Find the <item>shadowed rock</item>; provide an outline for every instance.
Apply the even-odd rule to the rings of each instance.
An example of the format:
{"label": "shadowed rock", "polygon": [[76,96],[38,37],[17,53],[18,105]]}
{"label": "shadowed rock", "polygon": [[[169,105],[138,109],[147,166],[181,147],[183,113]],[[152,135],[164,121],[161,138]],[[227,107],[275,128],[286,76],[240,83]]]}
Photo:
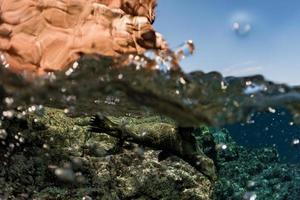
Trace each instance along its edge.
{"label": "shadowed rock", "polygon": [[91,132],[105,133],[109,135],[117,138],[124,141],[128,141],[132,142],[148,147],[154,148],[163,151],[158,158],[164,159],[171,155],[175,155],[179,157],[190,164],[210,179],[212,180],[216,180],[216,174],[214,164],[212,160],[205,155],[197,145],[196,139],[192,133],[193,128],[177,128],[173,125],[168,123],[156,123],[149,126],[149,123],[145,123],[144,125],[140,126],[136,125],[132,126],[128,124],[119,121],[117,122],[112,121],[106,117],[102,116],[95,116],[91,122]]}

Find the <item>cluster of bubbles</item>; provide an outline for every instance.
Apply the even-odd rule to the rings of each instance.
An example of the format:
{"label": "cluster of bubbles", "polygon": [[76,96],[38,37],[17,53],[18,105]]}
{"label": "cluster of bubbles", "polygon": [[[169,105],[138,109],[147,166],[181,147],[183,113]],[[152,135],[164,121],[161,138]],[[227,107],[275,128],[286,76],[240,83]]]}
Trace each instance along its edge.
{"label": "cluster of bubbles", "polygon": [[[2,150],[1,155],[4,159],[3,164],[5,165],[7,164],[6,159],[8,159],[13,153],[17,148],[22,148],[22,144],[24,144],[26,139],[24,138],[26,138],[23,132],[15,130],[11,130],[9,126],[10,120],[13,119],[21,120],[25,118],[28,114],[33,113],[34,113],[39,116],[44,115],[44,106],[42,105],[37,105],[23,106],[17,105],[16,101],[15,101],[14,97],[8,96],[7,96],[2,99],[2,104],[3,106],[0,115],[0,146]],[[34,119],[34,122],[37,122],[37,119]],[[1,58],[1,61],[3,61],[3,58]],[[23,149],[24,152],[27,149]]]}
{"label": "cluster of bubbles", "polygon": [[[2,119],[0,122],[0,144],[1,148],[7,150],[1,155],[6,159],[8,159],[15,149],[16,148],[21,146],[25,141],[25,140],[24,136],[22,132],[19,132],[12,134],[2,126]],[[3,164],[6,165],[7,165],[7,163],[4,159]]]}
{"label": "cluster of bubbles", "polygon": [[179,61],[194,54],[195,48],[194,42],[191,40],[189,40],[183,43],[175,49],[175,54],[177,58]]}
{"label": "cluster of bubbles", "polygon": [[65,75],[68,76],[69,76],[78,68],[79,64],[78,62],[74,62],[72,66],[67,70],[65,71]]}
{"label": "cluster of bubbles", "polygon": [[246,187],[247,185],[247,190],[248,190],[250,191],[246,191],[243,196],[243,200],[256,200],[258,196],[257,195],[254,191],[252,191],[257,184],[255,181],[250,180],[249,182],[248,180]]}
{"label": "cluster of bubbles", "polygon": [[60,167],[56,165],[48,165],[48,168],[58,179],[59,180],[63,182],[76,183],[81,184],[86,182],[86,179],[81,171],[82,166],[83,164],[81,159],[77,158],[73,158],[70,162],[67,162],[63,163],[61,167]]}
{"label": "cluster of bubbles", "polygon": [[40,116],[44,115],[44,106],[42,105],[32,105],[27,107],[23,106],[17,106],[16,108],[12,107],[14,102],[14,99],[10,97],[6,97],[4,100],[4,101],[7,106],[7,108],[11,107],[11,109],[7,109],[2,111],[2,113],[1,118],[4,119],[4,118],[11,119],[15,117],[19,119],[23,119],[26,115],[30,113],[34,113]]}
{"label": "cluster of bubbles", "polygon": [[232,28],[237,35],[241,36],[245,36],[249,34],[252,29],[252,27],[250,23],[236,22],[235,21],[232,25]]}
{"label": "cluster of bubbles", "polygon": [[264,91],[268,91],[266,90],[268,89],[266,85],[262,84],[258,84],[251,81],[246,81],[246,88],[244,90],[244,94],[249,94],[249,95],[257,93]]}
{"label": "cluster of bubbles", "polygon": [[104,102],[106,104],[111,105],[115,105],[119,103],[120,102],[120,98],[119,98],[112,96],[107,96]]}
{"label": "cluster of bubbles", "polygon": [[5,68],[9,68],[10,65],[8,64],[4,55],[1,51],[0,54],[0,65],[4,66]]}
{"label": "cluster of bubbles", "polygon": [[255,192],[246,192],[243,196],[243,200],[256,200],[257,198],[257,196]]}
{"label": "cluster of bubbles", "polygon": [[167,72],[174,68],[178,68],[178,63],[183,59],[193,54],[195,49],[195,48],[194,44],[192,40],[188,40],[179,46],[174,50],[161,51],[149,50],[144,53],[143,56],[135,55],[129,55],[127,61],[129,65],[131,64],[135,66],[136,66],[137,71],[138,70],[142,68],[146,68],[159,70],[165,72]]}
{"label": "cluster of bubbles", "polygon": [[239,13],[235,13],[235,14],[232,18],[232,29],[236,35],[240,37],[244,37],[248,35],[253,29],[252,20],[249,14],[245,12],[237,12]]}

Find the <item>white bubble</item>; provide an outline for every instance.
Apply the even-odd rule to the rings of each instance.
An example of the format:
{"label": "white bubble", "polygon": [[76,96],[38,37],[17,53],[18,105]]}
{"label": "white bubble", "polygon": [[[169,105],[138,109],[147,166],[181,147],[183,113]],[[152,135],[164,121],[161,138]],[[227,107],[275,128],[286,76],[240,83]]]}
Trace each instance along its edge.
{"label": "white bubble", "polygon": [[0,139],[4,139],[2,140],[6,139],[7,135],[8,135],[6,130],[4,129],[0,129]]}
{"label": "white bubble", "polygon": [[227,145],[225,144],[224,143],[221,147],[222,150],[226,150],[227,149]]}
{"label": "white bubble", "polygon": [[15,148],[15,144],[11,143],[10,142],[9,147],[10,149],[14,149]]}
{"label": "white bubble", "polygon": [[10,97],[6,97],[4,100],[4,102],[5,102],[7,106],[11,106],[14,102],[14,99]]}
{"label": "white bubble", "polygon": [[246,192],[243,197],[244,200],[256,200],[257,196],[254,192]]}
{"label": "white bubble", "polygon": [[119,74],[118,77],[119,80],[123,79],[123,74]]}
{"label": "white bubble", "polygon": [[252,25],[248,23],[236,22],[234,22],[232,26],[234,31],[235,31],[236,34],[240,36],[244,36],[248,34],[249,34],[252,29]]}
{"label": "white bubble", "polygon": [[300,144],[300,140],[299,139],[295,139],[292,141],[292,145],[299,145]]}
{"label": "white bubble", "polygon": [[236,35],[241,37],[249,35],[249,34],[253,29],[253,18],[248,12],[242,11],[241,11],[234,13],[234,14],[231,19],[231,28],[234,32]]}
{"label": "white bubble", "polygon": [[68,76],[69,76],[73,73],[74,69],[73,68],[69,68],[66,72],[65,70],[65,75]]}
{"label": "white bubble", "polygon": [[74,170],[62,168],[56,168],[54,172],[57,177],[61,180],[63,181],[67,181],[71,182],[75,180],[75,175],[73,171]]}
{"label": "white bubble", "polygon": [[186,80],[182,77],[181,78],[180,76],[179,81],[182,85],[185,85],[186,84]]}
{"label": "white bubble", "polygon": [[75,69],[79,66],[79,63],[77,61],[73,63],[72,68]]}
{"label": "white bubble", "polygon": [[48,72],[46,77],[50,82],[54,82],[57,78],[54,72]]}
{"label": "white bubble", "polygon": [[62,93],[64,93],[68,90],[66,88],[62,87],[61,90]]}
{"label": "white bubble", "polygon": [[91,200],[93,199],[89,196],[85,196],[81,199],[84,200]]}
{"label": "white bubble", "polygon": [[119,103],[120,101],[120,99],[112,96],[107,96],[104,103],[107,104],[111,105],[115,105]]}
{"label": "white bubble", "polygon": [[191,55],[193,55],[193,54],[195,50],[195,46],[192,40],[189,40],[185,42],[178,47],[175,51],[176,56],[178,60],[181,60]]}
{"label": "white bubble", "polygon": [[256,184],[256,182],[254,181],[248,181],[247,186],[247,187],[251,188],[255,186]]}
{"label": "white bubble", "polygon": [[3,110],[2,115],[7,118],[12,118],[14,115],[14,111],[10,110],[6,111],[4,111]]}
{"label": "white bubble", "polygon": [[272,108],[273,107],[268,107],[268,111],[271,113],[276,113],[276,109]]}
{"label": "white bubble", "polygon": [[142,135],[143,137],[147,135],[147,132],[143,132]]}
{"label": "white bubble", "polygon": [[34,104],[32,107],[31,105],[28,109],[29,112],[35,112],[37,108]]}
{"label": "white bubble", "polygon": [[264,91],[268,88],[266,86],[262,84],[263,85],[260,85],[253,83],[249,81],[250,82],[246,82],[246,88],[244,90],[244,94],[250,95],[253,94],[263,91]]}
{"label": "white bubble", "polygon": [[222,90],[226,90],[228,86],[224,81],[221,81],[221,88]]}
{"label": "white bubble", "polygon": [[0,53],[0,60],[3,62],[6,60],[4,55],[2,54],[4,53]]}

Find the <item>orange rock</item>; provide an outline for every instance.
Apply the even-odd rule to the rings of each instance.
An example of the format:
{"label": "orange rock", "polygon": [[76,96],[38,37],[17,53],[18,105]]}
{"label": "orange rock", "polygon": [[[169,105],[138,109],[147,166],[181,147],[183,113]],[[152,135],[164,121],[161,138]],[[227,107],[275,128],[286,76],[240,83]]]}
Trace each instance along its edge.
{"label": "orange rock", "polygon": [[71,63],[75,61],[83,54],[95,54],[109,56],[117,56],[126,53],[141,53],[148,49],[161,49],[166,48],[166,44],[160,35],[155,32],[152,26],[155,16],[154,10],[156,5],[156,0],[0,0],[0,50],[3,54],[11,70],[18,73],[27,72],[41,75],[47,72],[55,71],[64,69]]}

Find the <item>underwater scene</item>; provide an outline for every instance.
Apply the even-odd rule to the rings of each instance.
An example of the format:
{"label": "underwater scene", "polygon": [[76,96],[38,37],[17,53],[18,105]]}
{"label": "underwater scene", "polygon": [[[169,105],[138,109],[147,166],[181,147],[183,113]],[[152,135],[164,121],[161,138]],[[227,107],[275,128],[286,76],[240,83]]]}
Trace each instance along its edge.
{"label": "underwater scene", "polygon": [[242,0],[43,0],[0,0],[0,200],[170,200],[300,200],[300,67],[299,63],[300,41],[300,0]]}

